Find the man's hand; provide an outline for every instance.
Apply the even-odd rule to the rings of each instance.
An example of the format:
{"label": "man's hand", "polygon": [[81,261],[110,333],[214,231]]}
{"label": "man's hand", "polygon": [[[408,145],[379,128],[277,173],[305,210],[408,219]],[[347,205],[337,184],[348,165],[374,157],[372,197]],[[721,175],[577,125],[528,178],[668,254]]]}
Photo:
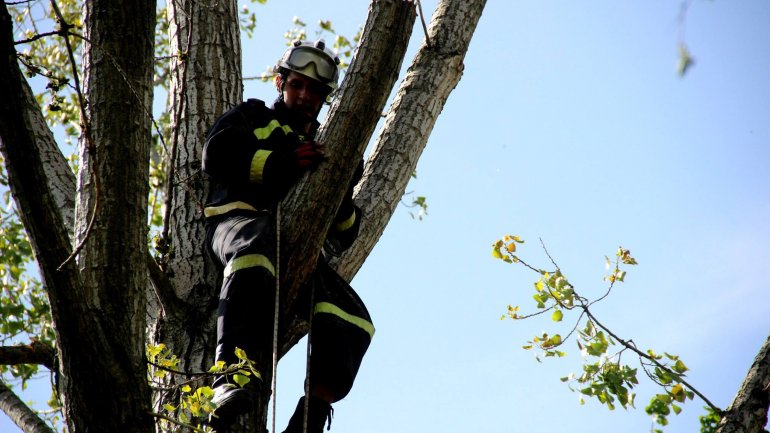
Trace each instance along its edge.
{"label": "man's hand", "polygon": [[324,159],[324,146],[320,143],[313,141],[306,141],[299,146],[293,153],[295,165],[302,171],[307,171],[316,168]]}

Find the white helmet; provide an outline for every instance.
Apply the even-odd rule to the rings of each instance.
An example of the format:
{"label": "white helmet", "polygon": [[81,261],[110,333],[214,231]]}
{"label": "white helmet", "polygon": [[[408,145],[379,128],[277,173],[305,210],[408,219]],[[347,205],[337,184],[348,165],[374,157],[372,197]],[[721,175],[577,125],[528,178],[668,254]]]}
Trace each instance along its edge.
{"label": "white helmet", "polygon": [[327,48],[323,39],[314,42],[295,40],[283,55],[274,68],[274,72],[279,73],[282,69],[297,72],[312,78],[328,87],[330,91],[334,91],[338,87],[339,69],[338,65],[341,62],[334,52]]}

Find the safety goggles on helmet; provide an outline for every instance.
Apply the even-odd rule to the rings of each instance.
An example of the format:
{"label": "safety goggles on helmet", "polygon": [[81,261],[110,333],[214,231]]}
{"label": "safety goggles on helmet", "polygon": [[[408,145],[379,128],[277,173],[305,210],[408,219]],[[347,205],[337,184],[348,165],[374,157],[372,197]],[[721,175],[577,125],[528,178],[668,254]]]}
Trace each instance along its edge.
{"label": "safety goggles on helmet", "polygon": [[338,70],[339,59],[333,52],[326,47],[322,38],[315,42],[295,40],[279,61],[274,69],[277,73],[282,69],[297,72],[312,78],[329,87],[330,91],[334,91],[337,87],[337,82],[339,75],[339,68]]}
{"label": "safety goggles on helmet", "polygon": [[319,50],[311,47],[301,46],[292,50],[285,62],[293,70],[300,71],[306,69],[312,64],[315,71],[315,75],[319,78],[321,82],[327,83],[336,79],[337,69],[337,65],[326,55],[319,53]]}

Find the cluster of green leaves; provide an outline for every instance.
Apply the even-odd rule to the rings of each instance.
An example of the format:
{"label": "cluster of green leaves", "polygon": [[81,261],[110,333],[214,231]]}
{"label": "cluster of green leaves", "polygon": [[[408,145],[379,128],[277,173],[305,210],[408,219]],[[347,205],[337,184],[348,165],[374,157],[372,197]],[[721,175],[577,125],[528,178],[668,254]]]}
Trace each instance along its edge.
{"label": "cluster of green leaves", "polygon": [[704,410],[706,410],[707,414],[699,417],[701,426],[700,433],[716,433],[719,424],[722,418],[721,415],[708,406],[704,406]]}
{"label": "cluster of green leaves", "polygon": [[[593,321],[587,320],[586,326],[578,332],[577,343],[585,360],[582,374],[576,377],[573,375],[560,379],[565,382],[573,381],[579,384],[578,391],[583,395],[596,398],[599,402],[606,405],[610,410],[614,410],[616,400],[624,409],[633,408],[635,395],[631,390],[639,383],[637,379],[637,369],[621,363],[620,353],[615,356],[608,356],[609,347],[615,345],[614,339],[596,327]],[[582,395],[579,402],[584,403]]]}
{"label": "cluster of green leaves", "polygon": [[[254,378],[261,380],[262,378],[253,361],[247,358],[246,354],[241,348],[236,348],[235,353],[238,359],[238,363],[228,365],[223,361],[216,362],[205,374],[190,374],[179,371],[179,358],[163,343],[156,345],[151,345],[147,347],[148,369],[148,378],[154,387],[168,391],[172,396],[163,404],[164,414],[156,414],[161,420],[161,427],[165,430],[174,431],[174,426],[183,426],[199,432],[211,432],[212,428],[205,423],[211,417],[216,406],[213,402],[214,392],[212,388],[204,384],[208,377],[224,375],[233,383],[241,387],[245,386]],[[167,385],[176,378],[181,376],[193,378],[174,385]]]}
{"label": "cluster of green leaves", "polygon": [[[646,410],[660,427],[668,424],[667,416],[672,412],[678,414],[681,410],[680,404],[694,397],[696,393],[685,381],[686,365],[678,356],[666,353],[660,356],[650,349],[646,352],[639,351],[633,342],[619,338],[597,320],[590,310],[590,306],[608,296],[616,283],[624,282],[626,275],[625,266],[638,265],[629,250],[619,247],[613,260],[606,256],[605,264],[610,273],[603,278],[609,285],[604,295],[592,301],[580,296],[556,264],[551,260],[556,269],[549,271],[531,266],[517,255],[517,245],[525,242],[517,236],[507,235],[493,244],[492,257],[508,263],[519,264],[537,273],[540,277],[534,283],[534,300],[537,312],[531,314],[521,315],[521,307],[509,305],[502,319],[509,318],[516,320],[527,319],[550,311],[552,322],[563,322],[566,313],[573,310],[579,313],[568,335],[564,338],[558,333],[542,332],[522,347],[526,350],[537,350],[536,358],[539,362],[541,357],[564,357],[566,353],[559,349],[574,332],[577,345],[583,358],[582,371],[579,375],[573,373],[560,379],[567,383],[570,389],[581,393],[580,402],[584,403],[584,396],[592,397],[613,411],[618,403],[623,409],[634,408],[635,395],[632,391],[639,382],[637,376],[638,369],[623,362],[622,355],[627,351],[633,354],[648,377],[664,391],[653,396]],[[712,416],[702,423],[714,421]],[[712,409],[711,413],[718,417],[716,410]]]}
{"label": "cluster of green leaves", "polygon": [[681,404],[694,398],[695,393],[685,387],[682,383],[685,373],[688,369],[678,356],[666,353],[659,355],[648,349],[648,355],[657,362],[655,366],[648,363],[643,363],[648,376],[660,386],[666,392],[656,394],[645,409],[648,414],[652,416],[656,424],[665,427],[668,423],[668,417],[672,412],[678,415],[682,409],[677,403]]}

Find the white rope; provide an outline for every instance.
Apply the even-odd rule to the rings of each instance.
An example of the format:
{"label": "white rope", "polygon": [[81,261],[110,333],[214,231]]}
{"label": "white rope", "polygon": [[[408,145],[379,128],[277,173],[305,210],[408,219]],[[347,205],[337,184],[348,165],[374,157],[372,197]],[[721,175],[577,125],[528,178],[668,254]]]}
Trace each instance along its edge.
{"label": "white rope", "polygon": [[276,206],[275,216],[276,238],[275,263],[275,290],[273,342],[272,376],[271,385],[272,407],[272,422],[271,431],[275,433],[276,429],[277,397],[277,375],[278,353],[278,332],[280,313],[280,245],[280,218],[280,202]]}
{"label": "white rope", "polygon": [[307,433],[308,418],[309,412],[310,388],[310,371],[312,324],[314,309],[314,283],[311,283],[310,306],[310,311],[308,323],[309,329],[308,328],[306,351],[306,363],[305,392],[305,396],[303,412],[303,433]]}

